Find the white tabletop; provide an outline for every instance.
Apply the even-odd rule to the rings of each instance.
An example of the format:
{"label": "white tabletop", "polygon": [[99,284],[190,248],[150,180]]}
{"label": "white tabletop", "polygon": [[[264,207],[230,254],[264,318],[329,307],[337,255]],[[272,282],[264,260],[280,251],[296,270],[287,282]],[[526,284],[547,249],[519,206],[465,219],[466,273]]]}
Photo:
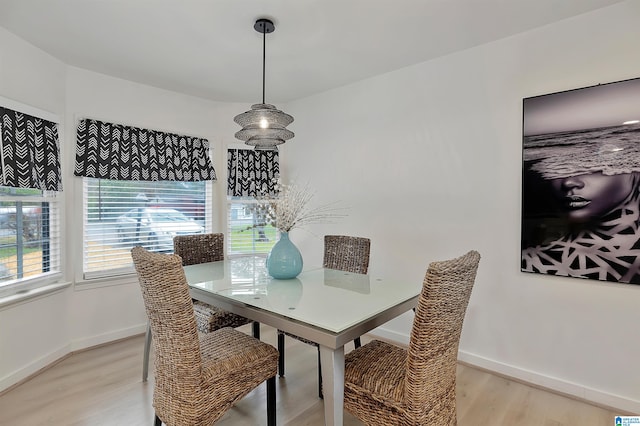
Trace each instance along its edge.
{"label": "white tabletop", "polygon": [[325,420],[326,426],[341,426],[343,422],[344,380],[344,344],[412,308],[417,302],[422,283],[408,283],[371,273],[367,275],[357,274],[322,268],[306,268],[297,278],[290,280],[276,280],[267,275],[265,259],[260,257],[241,257],[223,261],[186,266],[184,270],[193,297],[251,319],[297,335],[318,343],[322,365]]}
{"label": "white tabletop", "polygon": [[297,278],[289,280],[280,280],[272,278],[268,275],[264,264],[265,258],[251,257],[234,258],[226,261],[185,266],[185,273],[190,286],[211,292],[222,297],[309,324],[336,333],[340,332],[382,312],[415,297],[420,291],[420,283],[405,284],[392,281],[380,276],[358,274],[322,268],[307,268]]}

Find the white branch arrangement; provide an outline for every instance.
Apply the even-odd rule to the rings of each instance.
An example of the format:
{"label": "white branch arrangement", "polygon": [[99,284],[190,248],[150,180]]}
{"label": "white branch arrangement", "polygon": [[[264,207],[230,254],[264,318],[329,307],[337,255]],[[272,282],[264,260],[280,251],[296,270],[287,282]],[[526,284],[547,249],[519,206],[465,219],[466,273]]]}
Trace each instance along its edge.
{"label": "white branch arrangement", "polygon": [[255,228],[259,226],[272,225],[282,232],[288,232],[295,228],[301,228],[309,224],[330,223],[335,219],[344,217],[343,208],[336,207],[336,202],[313,207],[310,204],[314,196],[308,184],[302,187],[293,183],[287,184],[278,181],[275,187],[277,194],[273,196],[262,195],[256,197],[257,205],[250,207],[258,222],[247,229]]}

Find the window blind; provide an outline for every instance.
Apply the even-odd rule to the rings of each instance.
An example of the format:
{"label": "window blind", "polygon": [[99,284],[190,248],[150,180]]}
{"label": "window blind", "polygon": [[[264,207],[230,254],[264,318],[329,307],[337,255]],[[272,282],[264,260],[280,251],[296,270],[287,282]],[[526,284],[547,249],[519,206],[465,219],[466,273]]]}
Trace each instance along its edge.
{"label": "window blind", "polygon": [[207,214],[207,196],[207,182],[186,182],[164,181],[157,182],[139,181],[126,181],[84,178],[83,182],[84,216],[84,260],[83,264],[84,278],[89,279],[124,274],[129,274],[134,272],[130,251],[133,246],[140,245],[151,251],[173,253],[173,236],[202,233],[211,227],[211,214]]}
{"label": "window blind", "polygon": [[88,279],[133,273],[130,251],[133,246],[140,245],[152,251],[173,252],[173,236],[202,233],[211,228],[211,201],[208,181],[215,180],[216,175],[210,159],[208,141],[204,139],[88,119],[78,122],[77,133],[75,175],[83,177],[83,278]]}
{"label": "window blind", "polygon": [[16,284],[21,286],[23,281],[41,277],[46,275],[59,274],[61,262],[60,253],[60,213],[57,192],[31,189],[20,189],[8,187],[0,187],[0,287],[5,287]]}
{"label": "window blind", "polygon": [[272,226],[259,227],[255,225],[260,222],[252,208],[256,195],[266,195],[275,193],[275,188],[279,174],[279,157],[277,151],[256,151],[248,149],[229,149],[227,155],[227,227],[228,242],[226,246],[228,255],[255,254],[267,254],[277,240],[277,230]]}
{"label": "window blind", "polygon": [[60,193],[62,189],[58,134],[58,126],[55,122],[5,107],[0,106],[0,290],[10,292],[32,288],[52,282],[61,275],[60,240]]}

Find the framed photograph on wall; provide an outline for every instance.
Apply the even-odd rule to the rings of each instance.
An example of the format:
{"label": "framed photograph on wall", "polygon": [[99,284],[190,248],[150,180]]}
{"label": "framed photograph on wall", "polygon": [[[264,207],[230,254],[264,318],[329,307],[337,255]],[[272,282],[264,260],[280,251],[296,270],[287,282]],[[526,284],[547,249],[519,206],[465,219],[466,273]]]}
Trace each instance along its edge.
{"label": "framed photograph on wall", "polygon": [[538,96],[523,99],[523,153],[521,255],[521,271],[622,283],[640,284],[640,78]]}

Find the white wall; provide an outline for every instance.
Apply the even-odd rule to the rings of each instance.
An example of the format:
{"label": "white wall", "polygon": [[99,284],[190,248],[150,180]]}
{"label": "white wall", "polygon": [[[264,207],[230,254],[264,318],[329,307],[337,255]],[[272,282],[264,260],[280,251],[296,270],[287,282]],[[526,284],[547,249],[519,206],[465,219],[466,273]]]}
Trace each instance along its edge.
{"label": "white wall", "polygon": [[61,62],[26,43],[0,26],[0,95],[49,112],[62,116],[64,112],[65,86],[65,78],[66,66]]}
{"label": "white wall", "polygon": [[[33,300],[29,303],[14,305],[0,309],[0,389],[31,374],[67,353],[69,337],[67,326],[68,299],[69,289],[47,297]],[[0,96],[63,118],[65,105],[65,79],[66,67],[63,63],[27,44],[0,27]]]}
{"label": "white wall", "polygon": [[[318,190],[318,201],[341,201],[350,206],[348,217],[333,225],[315,226],[311,234],[295,230],[292,237],[309,263],[321,261],[321,234],[345,233],[372,237],[372,265],[405,280],[422,281],[428,262],[458,255],[473,248],[483,255],[460,346],[463,360],[629,411],[640,412],[640,383],[635,354],[640,351],[633,327],[640,319],[637,307],[640,287],[527,274],[519,272],[519,238],[522,98],[530,96],[640,76],[636,42],[640,37],[640,2],[630,1],[501,41],[380,76],[279,107],[295,116],[295,137],[280,149],[284,174],[309,183]],[[230,119],[248,105],[222,104],[185,96],[65,66],[0,28],[0,95],[64,116],[63,148],[68,232],[66,236],[68,279],[76,278],[80,244],[77,182],[72,173],[75,119],[84,116],[206,137],[214,144],[215,167],[223,177],[225,144],[232,143],[236,126]],[[98,286],[79,283],[60,293],[0,310],[0,390],[69,351],[142,331],[146,321],[136,283],[119,282]],[[412,322],[409,313],[377,331],[381,334],[405,342]],[[219,203],[224,199],[218,183],[216,197]],[[213,221],[222,230],[220,216]]]}
{"label": "white wall", "polygon": [[[126,81],[69,66],[67,75],[66,112],[66,128],[71,129],[64,144],[72,150],[75,146],[75,129],[80,118],[94,118],[107,121],[207,138],[213,146],[213,160],[219,179],[213,186],[215,204],[223,207],[213,219],[214,231],[223,231],[225,193],[226,144],[231,143],[237,126],[232,120],[233,116],[248,106],[212,102]],[[75,290],[70,297],[70,304],[74,308],[70,311],[69,330],[73,348],[84,347],[145,331],[146,318],[137,280],[133,279],[96,285],[82,281],[80,261],[74,261],[67,266],[73,271],[76,282]],[[68,203],[71,214],[67,216],[70,232],[71,259],[82,259],[82,237],[80,227],[72,225],[82,222],[81,211],[81,179],[70,175],[67,188],[74,192],[74,200]],[[68,158],[67,170],[73,170],[73,156]]]}
{"label": "white wall", "polygon": [[[0,28],[0,96],[56,114],[61,118],[61,146],[65,208],[65,232],[63,246],[66,280],[74,282],[72,286],[48,296],[3,307],[0,311],[0,390],[10,386],[72,351],[145,331],[146,319],[139,288],[136,279],[101,282],[97,284],[82,282],[81,188],[80,179],[73,176],[75,153],[75,130],[78,118],[86,117],[208,138],[212,145],[214,165],[221,180],[213,185],[213,202],[222,207],[225,201],[224,184],[226,161],[226,144],[234,143],[233,134],[238,128],[231,118],[249,107],[244,104],[216,103],[122,80],[67,66]],[[223,206],[213,218],[213,231],[223,231],[225,210]]]}
{"label": "white wall", "polygon": [[[640,345],[635,327],[640,321],[640,286],[607,283],[521,273],[519,267],[521,176],[521,148],[522,98],[640,76],[640,56],[637,52],[640,35],[640,2],[631,1],[503,40],[407,68],[291,103],[286,110],[297,119],[291,127],[297,135],[281,149],[287,154],[286,175],[317,187],[320,202],[340,201],[351,206],[348,218],[335,224],[312,227],[314,234],[339,233],[367,236],[372,239],[371,265],[403,279],[421,282],[429,262],[453,257],[475,248],[483,257],[466,319],[460,349],[463,360],[588,399],[638,413],[640,409],[640,373],[637,361]],[[318,237],[295,229],[292,238],[309,261],[320,261],[322,248]],[[376,331],[382,335],[407,342],[412,317],[408,314]]]}

